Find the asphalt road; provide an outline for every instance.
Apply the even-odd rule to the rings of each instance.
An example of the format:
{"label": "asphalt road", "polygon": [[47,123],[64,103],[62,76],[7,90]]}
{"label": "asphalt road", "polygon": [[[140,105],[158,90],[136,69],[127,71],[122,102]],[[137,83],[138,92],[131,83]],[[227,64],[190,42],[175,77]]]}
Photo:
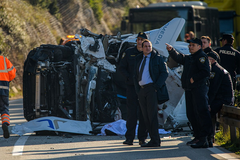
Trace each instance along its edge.
{"label": "asphalt road", "polygon": [[[163,160],[217,160],[232,159],[230,160],[240,159],[240,157],[214,144],[214,148],[200,149],[194,149],[186,145],[187,141],[191,140],[191,136],[187,127],[182,132],[166,135],[160,135],[162,140],[161,147],[155,148],[141,148],[138,144],[137,138],[132,146],[123,145],[122,143],[126,138],[123,136],[105,136],[83,135],[72,135],[71,139],[61,135],[62,136],[50,135],[37,135],[34,133],[21,136],[12,133],[10,139],[4,139],[2,135],[2,130],[0,130],[0,160],[40,160],[44,159],[59,160],[63,160],[67,159],[74,160],[78,160],[80,159],[87,160],[156,160],[162,159]],[[22,99],[10,101],[11,127],[17,124],[20,124],[26,122],[23,116],[22,103]]]}

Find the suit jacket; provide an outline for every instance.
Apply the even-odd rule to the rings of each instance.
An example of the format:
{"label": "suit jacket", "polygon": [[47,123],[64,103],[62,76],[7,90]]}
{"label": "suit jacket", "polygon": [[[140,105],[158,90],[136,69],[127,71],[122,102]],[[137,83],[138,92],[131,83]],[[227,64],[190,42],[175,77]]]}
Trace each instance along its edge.
{"label": "suit jacket", "polygon": [[[158,103],[161,104],[169,100],[169,97],[165,81],[167,80],[168,74],[167,66],[164,60],[160,55],[160,54],[153,50],[151,54],[149,65],[149,67],[150,75],[153,81],[154,86],[157,92]],[[139,67],[143,58],[143,52],[136,57],[136,58],[134,70],[135,70],[134,79],[134,83],[137,94],[138,93],[140,89],[140,86],[138,82]]]}

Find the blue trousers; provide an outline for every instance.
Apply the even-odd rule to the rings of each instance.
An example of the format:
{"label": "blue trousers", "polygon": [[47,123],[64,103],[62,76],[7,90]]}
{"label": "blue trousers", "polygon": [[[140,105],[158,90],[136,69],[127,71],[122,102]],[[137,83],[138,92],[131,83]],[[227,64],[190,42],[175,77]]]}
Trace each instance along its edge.
{"label": "blue trousers", "polygon": [[0,113],[1,115],[6,114],[10,115],[9,114],[9,97],[8,96],[4,96],[0,95]]}

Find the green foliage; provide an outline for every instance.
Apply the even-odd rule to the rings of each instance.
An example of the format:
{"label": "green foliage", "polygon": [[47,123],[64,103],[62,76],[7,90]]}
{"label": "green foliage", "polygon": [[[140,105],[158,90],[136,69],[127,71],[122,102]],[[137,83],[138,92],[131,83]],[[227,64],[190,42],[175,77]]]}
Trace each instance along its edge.
{"label": "green foliage", "polygon": [[149,4],[153,3],[157,3],[157,0],[148,0]]}
{"label": "green foliage", "polygon": [[51,3],[50,3],[49,7],[48,5],[49,12],[53,15],[57,14],[59,11],[59,9],[57,5],[57,0],[55,0]]}
{"label": "green foliage", "polygon": [[114,3],[118,2],[118,0],[107,0],[107,3]]}
{"label": "green foliage", "polygon": [[223,147],[228,150],[235,153],[236,154],[240,155],[240,145],[239,130],[237,130],[237,140],[233,142],[231,142],[230,132],[229,128],[228,130],[224,135],[222,126],[220,126],[220,131],[216,133],[215,138],[215,142],[222,147]]}
{"label": "green foliage", "polygon": [[126,6],[124,9],[124,16],[128,16],[129,15],[129,11],[130,7]]}
{"label": "green foliage", "polygon": [[224,145],[225,144],[229,141],[230,141],[230,134],[229,133],[223,134],[223,129],[221,125],[220,127],[220,131],[216,133],[215,138],[216,142],[220,145]]}
{"label": "green foliage", "polygon": [[88,0],[89,2],[90,7],[93,9],[94,14],[96,17],[98,21],[99,23],[100,21],[103,16],[102,8],[102,4],[103,0]]}
{"label": "green foliage", "polygon": [[29,0],[29,3],[35,6],[40,6],[42,8],[48,8],[51,3],[52,3],[51,0]]}
{"label": "green foliage", "polygon": [[[5,51],[10,50],[11,47],[13,47],[17,49],[17,50],[21,50],[25,48],[29,40],[26,34],[25,28],[25,24],[21,19],[20,15],[12,10],[11,6],[15,5],[16,2],[12,2],[11,5],[7,6],[8,5],[7,3],[3,4],[5,3],[0,4],[0,26],[3,30],[0,33],[1,48],[4,48]],[[4,36],[3,37],[3,33],[3,32],[8,34]]]}
{"label": "green foliage", "polygon": [[235,96],[234,94],[235,98],[235,106],[239,106],[240,108],[240,91],[236,90],[235,91]]}
{"label": "green foliage", "polygon": [[17,90],[19,91],[16,93],[11,90],[9,92],[9,98],[20,97],[24,96],[23,95],[21,90]]}
{"label": "green foliage", "polygon": [[51,14],[55,16],[56,18],[60,19],[59,7],[57,5],[57,0],[25,0],[28,2],[32,5],[35,6],[37,6],[43,9],[48,9],[50,13]]}
{"label": "green foliage", "polygon": [[3,55],[5,56],[7,54],[5,54],[8,47],[9,49],[11,46],[7,44],[5,40],[6,40],[4,35],[3,34],[2,30],[0,30],[0,50],[1,50]]}
{"label": "green foliage", "polygon": [[[33,48],[40,45],[39,43],[45,43],[44,38],[39,38],[41,33],[42,33],[40,29],[49,29],[54,36],[58,36],[56,32],[52,27],[49,21],[49,18],[46,13],[47,9],[42,9],[38,7],[35,7],[24,1],[20,3],[17,1],[13,1],[3,0],[0,4],[0,48],[5,56],[7,56],[7,54],[16,53],[24,55],[28,52]],[[20,59],[26,59],[23,55]],[[55,3],[57,2],[52,2]]]}

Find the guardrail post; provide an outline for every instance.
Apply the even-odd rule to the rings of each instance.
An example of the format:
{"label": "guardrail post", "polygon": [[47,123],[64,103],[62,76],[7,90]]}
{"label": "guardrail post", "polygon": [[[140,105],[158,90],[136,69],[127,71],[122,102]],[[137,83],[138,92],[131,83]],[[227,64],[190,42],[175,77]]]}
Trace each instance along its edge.
{"label": "guardrail post", "polygon": [[232,143],[235,142],[236,138],[237,140],[236,133],[236,127],[232,126],[230,126],[230,131],[231,141]]}
{"label": "guardrail post", "polygon": [[224,123],[222,123],[223,129],[223,134],[226,134],[228,130],[228,125]]}
{"label": "guardrail post", "polygon": [[240,124],[240,108],[238,107],[226,105],[223,105],[221,112],[220,122],[222,123],[223,129],[223,134],[227,133],[228,125],[230,126],[230,131],[231,141],[232,143],[236,141],[237,137],[236,132],[236,128],[238,128],[239,130]]}

